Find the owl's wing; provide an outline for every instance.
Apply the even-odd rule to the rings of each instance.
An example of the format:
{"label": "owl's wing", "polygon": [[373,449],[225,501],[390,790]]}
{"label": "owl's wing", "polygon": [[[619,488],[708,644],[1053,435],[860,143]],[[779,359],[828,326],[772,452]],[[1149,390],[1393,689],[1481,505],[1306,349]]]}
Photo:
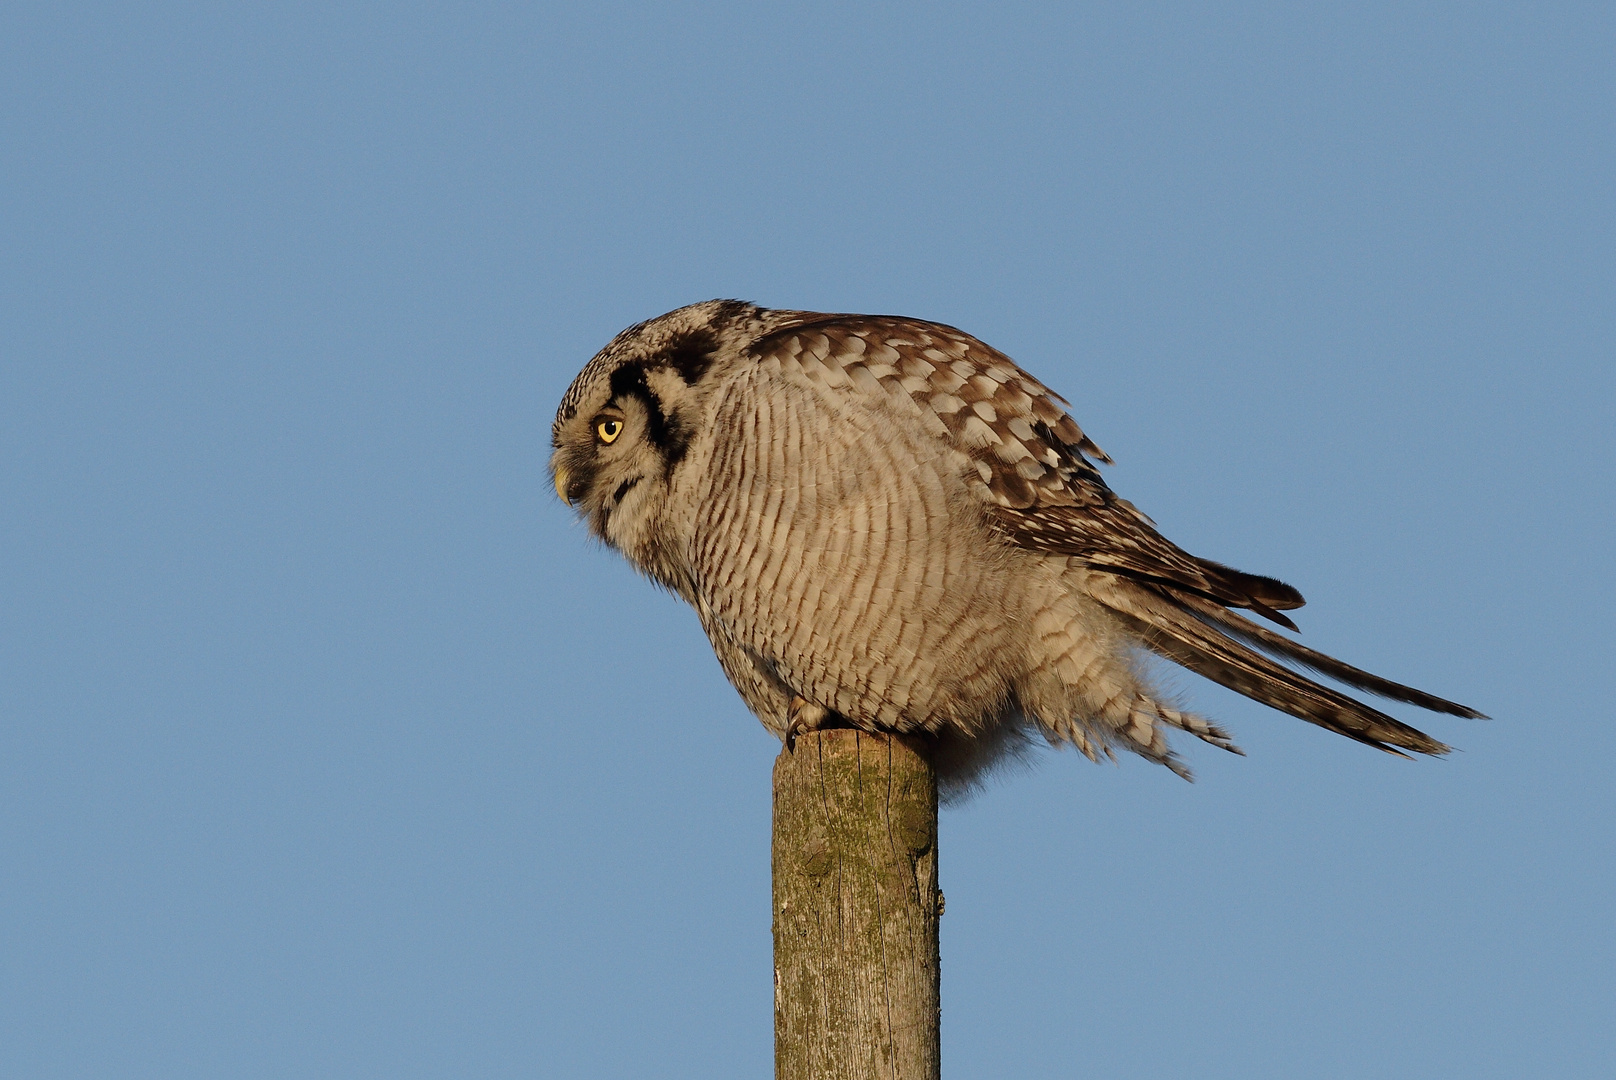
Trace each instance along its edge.
{"label": "owl's wing", "polygon": [[1108,572],[1189,591],[1223,605],[1249,609],[1294,630],[1296,626],[1278,611],[1303,606],[1298,591],[1274,579],[1246,573],[1188,554],[1162,536],[1147,517],[1111,490],[1090,461],[1110,462],[1067,413],[1064,401],[999,351],[952,327],[899,317],[805,314],[805,320],[763,338],[755,347],[762,361],[796,367],[814,380],[835,386],[845,383],[860,391],[912,405],[930,431],[966,455],[977,470],[967,483],[986,505],[990,521],[1016,545],[1075,558]]}

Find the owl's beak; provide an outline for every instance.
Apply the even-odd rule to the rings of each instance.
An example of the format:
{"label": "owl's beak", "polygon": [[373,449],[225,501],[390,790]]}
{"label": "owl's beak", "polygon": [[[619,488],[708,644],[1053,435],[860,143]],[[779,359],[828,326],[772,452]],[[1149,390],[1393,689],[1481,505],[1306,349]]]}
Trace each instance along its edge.
{"label": "owl's beak", "polygon": [[569,474],[564,466],[557,466],[554,475],[555,489],[559,498],[570,507],[571,503],[567,490]]}

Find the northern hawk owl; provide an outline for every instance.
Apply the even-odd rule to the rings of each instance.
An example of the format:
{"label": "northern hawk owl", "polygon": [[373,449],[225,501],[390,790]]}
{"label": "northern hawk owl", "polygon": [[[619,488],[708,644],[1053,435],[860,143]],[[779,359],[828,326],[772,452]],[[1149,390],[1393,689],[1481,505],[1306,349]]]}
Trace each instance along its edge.
{"label": "northern hawk owl", "polygon": [[1387,752],[1444,753],[1445,744],[1278,661],[1288,661],[1376,695],[1457,716],[1479,717],[1476,711],[1347,665],[1247,619],[1236,608],[1294,630],[1284,612],[1304,603],[1290,585],[1190,555],[1159,534],[1150,520],[1111,490],[1094,465],[1110,460],[1067,413],[1066,403],[1002,353],[951,326],[905,318],[762,309],[739,301],[709,301],[625,329],[586,365],[565,394],[553,424],[551,468],[557,492],[604,542],[695,608],[726,675],[766,727],[789,744],[798,732],[828,725],[907,733],[929,742],[945,792],[960,793],[995,761],[1036,735],[1099,759],[1122,747],[1187,776],[1166,735],[1174,728],[1239,753],[1221,727],[1176,707],[1152,685],[1143,656],[1152,652],[1264,704]]}

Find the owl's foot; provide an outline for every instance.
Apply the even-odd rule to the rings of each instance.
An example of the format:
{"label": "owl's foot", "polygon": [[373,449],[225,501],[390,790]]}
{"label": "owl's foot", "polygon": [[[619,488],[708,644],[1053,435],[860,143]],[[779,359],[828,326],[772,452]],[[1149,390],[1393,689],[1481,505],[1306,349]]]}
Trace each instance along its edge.
{"label": "owl's foot", "polygon": [[818,730],[829,725],[833,717],[831,711],[821,706],[811,703],[799,696],[794,696],[790,702],[788,723],[784,736],[784,744],[787,752],[794,752],[795,741],[799,735]]}

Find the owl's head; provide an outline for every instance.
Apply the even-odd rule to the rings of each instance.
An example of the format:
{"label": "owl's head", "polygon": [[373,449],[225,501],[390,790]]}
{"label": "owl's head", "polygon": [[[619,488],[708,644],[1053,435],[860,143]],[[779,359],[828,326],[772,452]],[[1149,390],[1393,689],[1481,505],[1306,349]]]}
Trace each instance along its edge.
{"label": "owl's head", "polygon": [[663,530],[669,484],[698,434],[705,429],[705,414],[714,389],[747,358],[749,345],[797,313],[768,311],[740,301],[714,300],[682,308],[622,331],[584,367],[564,396],[552,427],[550,470],[558,495],[584,517],[592,532],[658,578],[654,548]]}

